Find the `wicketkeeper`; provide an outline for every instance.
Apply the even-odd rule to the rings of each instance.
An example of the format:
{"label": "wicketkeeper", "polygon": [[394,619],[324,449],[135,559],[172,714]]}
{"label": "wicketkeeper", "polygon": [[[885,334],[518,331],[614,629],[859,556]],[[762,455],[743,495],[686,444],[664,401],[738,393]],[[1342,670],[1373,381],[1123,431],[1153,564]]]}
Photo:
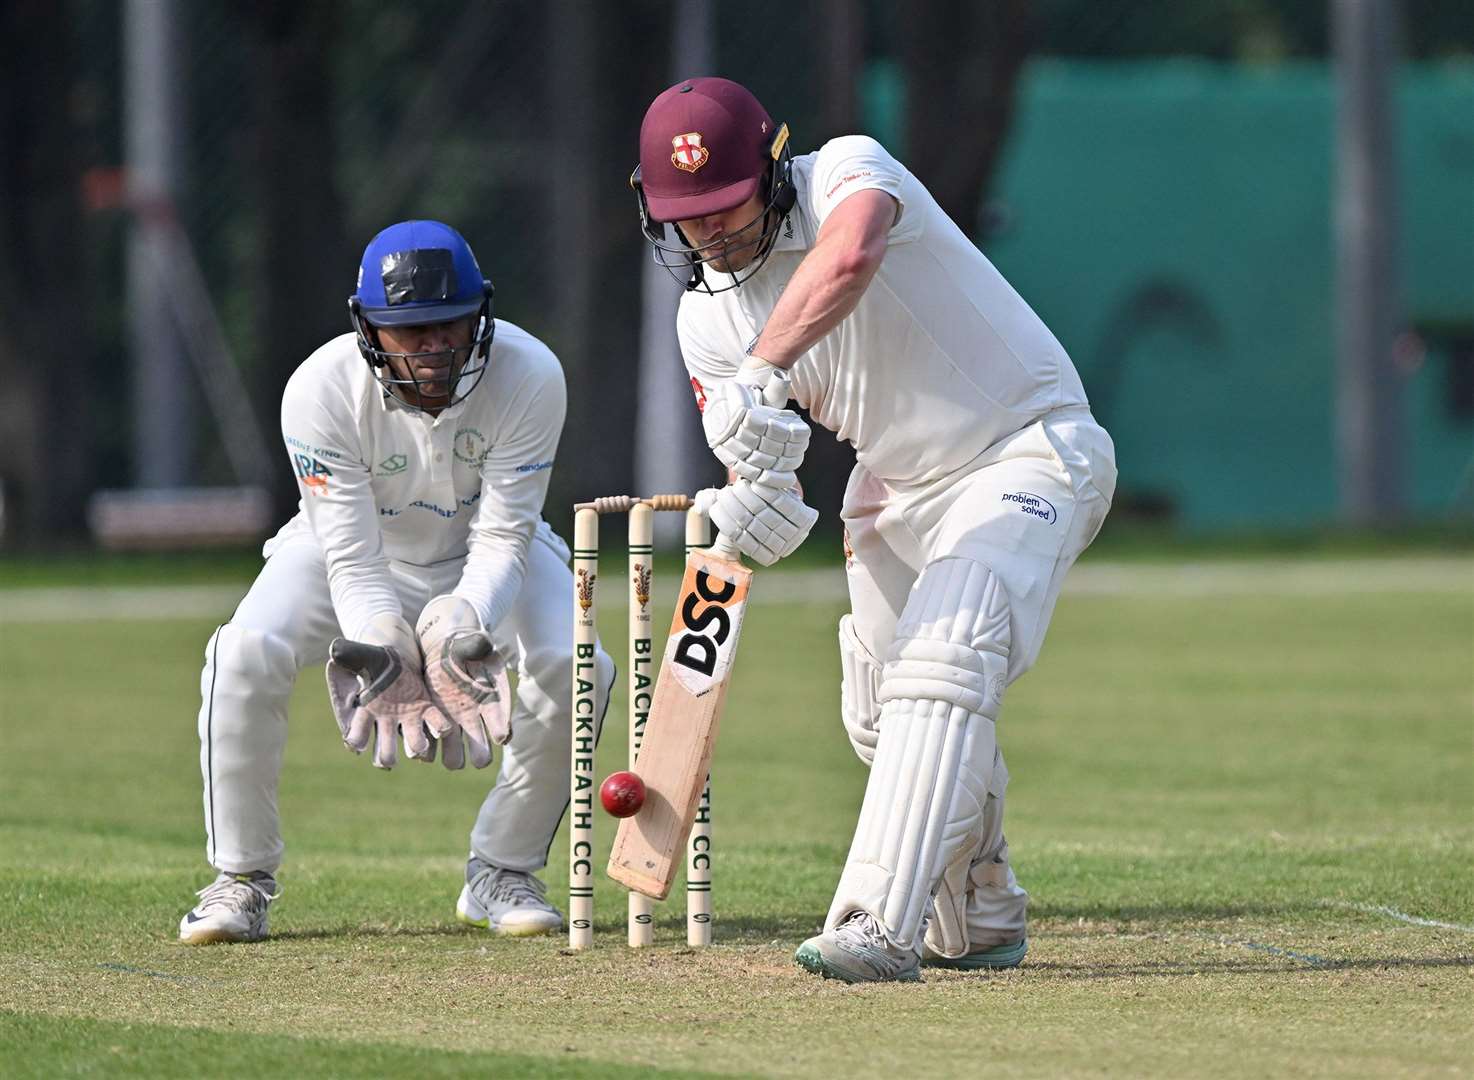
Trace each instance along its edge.
{"label": "wicketkeeper", "polygon": [[[565,385],[559,361],[541,341],[493,313],[493,291],[463,237],[438,221],[407,221],[388,227],[368,244],[349,305],[352,328],[309,356],[288,382],[282,401],[282,435],[301,490],[300,510],[265,547],[266,564],[235,613],[207,642],[199,721],[208,861],[219,874],[179,924],[182,942],[247,941],[264,938],[283,848],[276,801],[292,686],[300,670],[326,663],[329,697],[346,746],[389,770],[403,753],[453,769],[488,766],[499,744],[501,767],[470,833],[470,856],[455,913],[465,922],[513,935],[555,931],[563,922],[537,877],[568,798],[571,621],[569,551],[540,517],[565,413]],[[598,650],[596,677],[600,715],[615,674],[609,656]]]}
{"label": "wicketkeeper", "polygon": [[815,519],[791,483],[805,444],[790,397],[857,451],[843,507],[851,612],[839,621],[842,723],[870,775],[851,849],[822,933],[800,946],[795,959],[809,971],[850,981],[916,980],[922,962],[969,969],[1016,966],[1026,953],[1026,896],[1010,867],[1002,824],[1007,775],[995,732],[1006,690],[1037,658],[1065,572],[1098,533],[1117,482],[1112,441],[1092,417],[1080,379],[1061,344],[916,179],[873,138],[835,138],[814,153],[792,157],[787,135],[748,90],[728,80],[697,77],[658,95],[644,117],[634,186],[643,230],[658,258],[687,286],[677,315],[679,338],[711,446],[735,479],[706,499],[713,522],[750,557],[766,566],[798,547]]}

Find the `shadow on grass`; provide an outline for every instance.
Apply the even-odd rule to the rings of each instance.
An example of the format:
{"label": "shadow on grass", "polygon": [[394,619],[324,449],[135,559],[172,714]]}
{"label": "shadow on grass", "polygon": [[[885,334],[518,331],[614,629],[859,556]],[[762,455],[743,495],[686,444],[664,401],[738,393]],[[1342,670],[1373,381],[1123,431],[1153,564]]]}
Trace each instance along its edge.
{"label": "shadow on grass", "polygon": [[378,926],[369,924],[341,925],[333,927],[303,928],[271,931],[269,941],[300,941],[365,938],[404,939],[464,937],[469,938],[488,936],[486,930],[454,923],[443,923],[426,926]]}
{"label": "shadow on grass", "polygon": [[1168,905],[1116,905],[1107,903],[1083,904],[1029,903],[1029,919],[1034,923],[1068,922],[1145,924],[1149,926],[1166,926],[1185,923],[1215,923],[1246,918],[1281,920],[1292,917],[1314,915],[1323,919],[1329,909],[1321,900],[1309,900],[1301,902],[1279,903],[1249,903],[1227,904],[1221,902],[1183,903]]}
{"label": "shadow on grass", "polygon": [[[713,942],[719,944],[769,944],[776,940],[797,944],[820,931],[822,927],[823,911],[813,915],[797,916],[722,918],[718,912],[713,919]],[[684,920],[670,922],[671,927],[684,926]]]}
{"label": "shadow on grass", "polygon": [[1231,961],[1182,963],[1167,961],[1143,964],[1125,964],[1121,965],[1043,961],[1026,961],[1023,972],[1069,980],[1095,980],[1157,978],[1182,978],[1206,975],[1256,975],[1316,972],[1370,971],[1404,969],[1429,969],[1463,967],[1474,963],[1474,956],[1365,958],[1338,960],[1319,957],[1297,957],[1285,953],[1285,963],[1277,964],[1250,961],[1238,962]]}

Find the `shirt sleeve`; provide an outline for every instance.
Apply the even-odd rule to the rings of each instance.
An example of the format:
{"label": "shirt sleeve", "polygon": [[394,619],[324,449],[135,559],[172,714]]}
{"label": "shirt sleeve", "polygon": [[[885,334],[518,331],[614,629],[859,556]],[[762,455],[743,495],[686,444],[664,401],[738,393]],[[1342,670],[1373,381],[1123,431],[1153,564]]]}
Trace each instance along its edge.
{"label": "shirt sleeve", "polygon": [[699,316],[692,302],[700,304],[705,298],[699,294],[691,293],[682,299],[677,318],[677,333],[679,344],[698,410],[704,411],[707,392],[717,384],[733,377],[740,366],[742,356],[723,357],[702,332]]}
{"label": "shirt sleeve", "polygon": [[563,372],[550,352],[551,363],[528,379],[508,408],[509,431],[493,445],[482,462],[480,504],[471,523],[467,560],[454,594],[468,601],[476,610],[485,628],[494,630],[512,609],[525,577],[528,548],[542,511],[566,411],[566,390]]}
{"label": "shirt sleeve", "polygon": [[282,400],[281,422],[284,441],[296,475],[305,514],[324,556],[331,599],[342,633],[357,640],[371,619],[384,613],[402,617],[402,609],[389,572],[371,484],[371,471],[364,459],[361,434],[348,388],[327,382],[308,369],[300,369],[289,381]]}
{"label": "shirt sleeve", "polygon": [[816,154],[809,193],[815,220],[820,226],[845,198],[861,190],[874,189],[883,191],[895,198],[900,210],[887,238],[892,244],[917,239],[923,223],[920,213],[907,214],[907,198],[911,185],[915,182],[903,165],[887,152],[877,140],[868,136],[853,135],[836,138],[825,144]]}

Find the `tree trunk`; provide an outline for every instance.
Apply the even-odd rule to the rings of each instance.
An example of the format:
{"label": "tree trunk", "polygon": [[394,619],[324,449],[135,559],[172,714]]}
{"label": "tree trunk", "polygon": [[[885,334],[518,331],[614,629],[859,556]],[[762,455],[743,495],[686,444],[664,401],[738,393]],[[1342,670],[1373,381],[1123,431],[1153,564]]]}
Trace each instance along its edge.
{"label": "tree trunk", "polygon": [[945,211],[970,236],[978,238],[988,190],[1010,127],[1018,81],[1032,42],[1031,0],[1002,0],[980,5],[961,0],[916,0],[902,21],[902,53],[906,79],[906,165],[923,181]]}

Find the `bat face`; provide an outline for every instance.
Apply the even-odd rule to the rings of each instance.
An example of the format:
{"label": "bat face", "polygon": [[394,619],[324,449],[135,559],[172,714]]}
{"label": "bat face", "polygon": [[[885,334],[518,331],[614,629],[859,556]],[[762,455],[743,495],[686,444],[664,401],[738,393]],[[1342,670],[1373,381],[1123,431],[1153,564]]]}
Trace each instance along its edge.
{"label": "bat face", "polygon": [[689,556],[636,766],[648,794],[639,813],[620,822],[607,871],[614,879],[635,890],[658,899],[666,898],[685,847],[710,767],[712,749],[730,678],[752,575],[739,561],[720,558],[708,551],[694,551]]}
{"label": "bat face", "polygon": [[729,677],[751,574],[739,565],[727,564],[720,570],[728,576],[716,576],[708,566],[688,566],[662,670],[678,681],[694,697],[705,695]]}

